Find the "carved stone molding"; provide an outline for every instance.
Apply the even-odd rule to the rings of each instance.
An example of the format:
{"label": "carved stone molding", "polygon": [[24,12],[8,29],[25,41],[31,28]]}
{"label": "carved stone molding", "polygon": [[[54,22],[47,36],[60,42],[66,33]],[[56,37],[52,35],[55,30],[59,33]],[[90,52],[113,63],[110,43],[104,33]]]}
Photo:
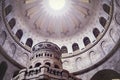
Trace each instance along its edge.
{"label": "carved stone molding", "polygon": [[120,25],[120,13],[116,13],[115,16],[116,23]]}

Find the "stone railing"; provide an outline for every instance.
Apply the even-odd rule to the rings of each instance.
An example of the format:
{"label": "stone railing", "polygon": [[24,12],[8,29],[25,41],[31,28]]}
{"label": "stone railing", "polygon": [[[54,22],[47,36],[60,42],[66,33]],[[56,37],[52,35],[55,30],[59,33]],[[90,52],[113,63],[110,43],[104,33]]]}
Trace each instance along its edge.
{"label": "stone railing", "polygon": [[30,79],[34,78],[37,79],[35,78],[39,79],[48,78],[48,79],[52,78],[56,79],[69,80],[69,79],[72,80],[81,80],[75,77],[70,74],[69,73],[68,71],[61,69],[52,68],[47,66],[43,66],[41,67],[30,69],[24,69],[19,72],[19,75],[18,75],[14,78],[11,80],[15,80]]}

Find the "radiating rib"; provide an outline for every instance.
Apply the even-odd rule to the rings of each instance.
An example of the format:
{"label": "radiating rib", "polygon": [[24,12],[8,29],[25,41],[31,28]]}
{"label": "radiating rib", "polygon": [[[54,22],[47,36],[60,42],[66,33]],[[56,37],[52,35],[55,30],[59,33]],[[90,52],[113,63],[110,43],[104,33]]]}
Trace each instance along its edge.
{"label": "radiating rib", "polygon": [[90,3],[90,0],[80,0],[81,2]]}
{"label": "radiating rib", "polygon": [[25,0],[25,2],[24,0],[25,4],[33,3],[38,0]]}

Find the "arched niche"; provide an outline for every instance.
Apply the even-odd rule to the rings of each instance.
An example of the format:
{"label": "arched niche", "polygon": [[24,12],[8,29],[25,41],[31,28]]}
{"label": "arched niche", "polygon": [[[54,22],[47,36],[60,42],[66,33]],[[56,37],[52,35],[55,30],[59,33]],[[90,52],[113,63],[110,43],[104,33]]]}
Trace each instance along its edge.
{"label": "arched niche", "polygon": [[4,80],[3,79],[7,70],[8,66],[6,62],[2,61],[0,64],[0,80]]}
{"label": "arched niche", "polygon": [[61,48],[61,52],[64,53],[68,53],[68,50],[66,46],[62,46]]}
{"label": "arched niche", "polygon": [[41,65],[41,63],[39,62],[37,63],[36,63],[34,67],[37,68],[35,67],[40,67]]}
{"label": "arched niche", "polygon": [[28,38],[26,42],[26,45],[30,47],[31,48],[33,44],[33,40],[30,38]]}
{"label": "arched niche", "polygon": [[15,55],[16,49],[17,48],[15,44],[13,43],[10,44],[10,45],[12,57]]}
{"label": "arched niche", "polygon": [[91,43],[90,39],[87,37],[86,36],[83,40],[85,46],[86,46]]}
{"label": "arched niche", "polygon": [[103,55],[106,55],[109,51],[111,49],[108,48],[109,46],[106,41],[102,41],[101,44],[101,48],[103,52]]}
{"label": "arched niche", "polygon": [[119,12],[115,14],[115,20],[118,25],[120,25],[120,12]]}
{"label": "arched niche", "polygon": [[117,43],[120,37],[118,31],[114,30],[116,29],[111,29],[109,34],[114,43]]}
{"label": "arched niche", "polygon": [[89,57],[80,57],[76,58],[76,63],[77,69],[81,69],[80,70],[84,69],[90,65],[90,62]]}
{"label": "arched niche", "polygon": [[6,45],[8,46],[5,48],[10,48],[8,49],[8,53],[11,57],[15,57],[14,56],[16,52],[16,45],[14,43],[10,43]]}
{"label": "arched niche", "polygon": [[46,62],[45,65],[51,67],[51,63],[50,62]]}
{"label": "arched niche", "polygon": [[93,34],[95,37],[96,38],[99,36],[100,32],[98,29],[99,28],[94,28],[93,30]]}
{"label": "arched niche", "polygon": [[62,65],[63,63],[63,68],[65,69],[69,67],[69,61],[65,60],[66,61],[63,61]]}
{"label": "arched niche", "polygon": [[82,68],[81,64],[82,66],[82,57],[81,59],[80,57],[76,59],[76,63],[77,69],[81,69]]}
{"label": "arched niche", "polygon": [[3,46],[7,37],[7,35],[5,31],[1,31],[3,32],[0,34],[0,45]]}
{"label": "arched niche", "polygon": [[29,58],[29,55],[27,53],[23,53],[21,57],[22,57],[23,61],[26,61],[27,62]]}
{"label": "arched niche", "polygon": [[12,9],[13,9],[12,5],[8,5],[5,9],[5,14],[6,16],[11,13]]}
{"label": "arched niche", "polygon": [[54,67],[55,68],[60,69],[59,65],[55,64]]}
{"label": "arched niche", "polygon": [[90,79],[93,80],[110,80],[117,79],[115,80],[120,79],[120,74],[113,70],[107,69],[99,71]]}
{"label": "arched niche", "polygon": [[110,14],[110,6],[109,5],[104,3],[103,6],[103,10],[108,14]]}
{"label": "arched niche", "polygon": [[20,28],[16,33],[16,36],[20,41],[23,35],[23,32]]}
{"label": "arched niche", "polygon": [[29,60],[28,61],[29,57],[27,53],[21,53],[17,52],[14,57],[14,60],[15,58],[17,62],[18,61],[22,64],[27,65],[27,64]]}
{"label": "arched niche", "polygon": [[13,29],[16,24],[16,21],[13,17],[8,23],[11,29]]}
{"label": "arched niche", "polygon": [[100,23],[104,28],[105,26],[107,22],[107,21],[104,17],[100,17],[99,20]]}
{"label": "arched niche", "polygon": [[92,50],[89,54],[90,60],[92,64],[97,62],[100,58],[101,57],[101,53],[98,53],[97,51],[97,53],[93,51]]}
{"label": "arched niche", "polygon": [[79,45],[76,43],[75,42],[72,46],[73,51],[79,50]]}

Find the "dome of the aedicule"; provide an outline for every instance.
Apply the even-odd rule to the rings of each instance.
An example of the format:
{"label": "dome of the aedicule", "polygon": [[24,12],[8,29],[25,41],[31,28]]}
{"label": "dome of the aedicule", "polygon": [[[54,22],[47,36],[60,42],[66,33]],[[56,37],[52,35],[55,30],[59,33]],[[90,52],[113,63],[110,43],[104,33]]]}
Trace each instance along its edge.
{"label": "dome of the aedicule", "polygon": [[0,44],[6,53],[7,57],[14,61],[11,62],[15,62],[15,64],[25,68],[28,64],[28,60],[32,55],[31,51],[32,53],[33,46],[39,43],[40,42],[51,42],[57,45],[58,45],[61,50],[62,54],[62,60],[63,68],[76,75],[85,73],[90,71],[101,65],[109,59],[113,54],[114,50],[118,47],[120,39],[120,2],[119,0],[4,0],[0,1],[0,23],[3,27],[0,27],[0,39],[1,43]]}

